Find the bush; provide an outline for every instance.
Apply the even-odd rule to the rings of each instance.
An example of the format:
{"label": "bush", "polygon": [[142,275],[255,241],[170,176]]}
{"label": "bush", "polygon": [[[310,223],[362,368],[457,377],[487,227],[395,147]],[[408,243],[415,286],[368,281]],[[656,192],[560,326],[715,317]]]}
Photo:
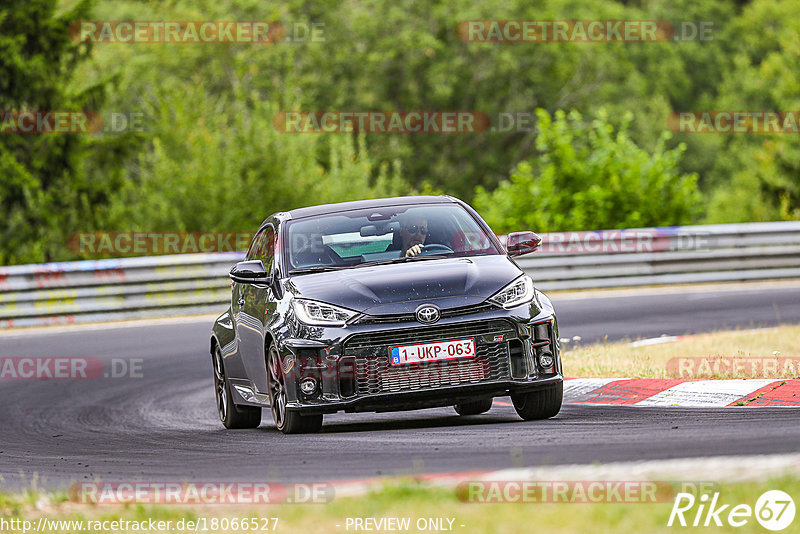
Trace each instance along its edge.
{"label": "bush", "polygon": [[321,134],[287,134],[276,131],[271,121],[278,108],[277,103],[261,100],[254,95],[211,96],[202,87],[190,86],[159,94],[146,104],[147,145],[136,159],[125,166],[122,181],[125,185],[111,201],[107,217],[108,225],[116,230],[169,231],[252,231],[272,212],[315,204],[402,194],[406,189],[398,166],[379,165],[371,160],[362,139]]}
{"label": "bush", "polygon": [[684,147],[667,150],[664,145],[671,135],[664,131],[651,155],[639,147],[627,135],[632,116],[628,114],[616,131],[603,111],[599,112],[594,120],[586,122],[578,112],[557,111],[554,118],[545,110],[537,109],[537,118],[536,157],[520,163],[512,173],[510,181],[504,181],[492,193],[478,186],[474,204],[496,231],[501,232],[525,229],[552,231],[673,225],[691,223],[699,213],[699,195],[696,174],[680,174],[678,166]]}

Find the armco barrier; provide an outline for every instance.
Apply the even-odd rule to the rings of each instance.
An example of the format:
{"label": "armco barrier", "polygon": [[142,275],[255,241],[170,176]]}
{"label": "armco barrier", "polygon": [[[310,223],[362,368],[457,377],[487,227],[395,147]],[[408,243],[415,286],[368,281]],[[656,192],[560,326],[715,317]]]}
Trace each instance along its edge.
{"label": "armco barrier", "polygon": [[540,252],[518,259],[520,266],[533,277],[538,287],[545,290],[580,289],[666,284],[800,278],[800,222],[753,223],[584,232],[544,234]]}
{"label": "armco barrier", "polygon": [[[757,223],[544,234],[541,251],[516,260],[542,290],[578,289],[684,283],[800,278],[800,222]],[[230,299],[230,281],[227,274],[233,264],[243,257],[242,253],[225,252],[40,264],[0,267],[0,328],[221,312]]]}
{"label": "armco barrier", "polygon": [[70,323],[193,314],[213,313],[224,308],[223,303],[230,301],[230,281],[227,275],[232,265],[243,257],[243,252],[193,254],[40,264],[0,267],[0,328]]}

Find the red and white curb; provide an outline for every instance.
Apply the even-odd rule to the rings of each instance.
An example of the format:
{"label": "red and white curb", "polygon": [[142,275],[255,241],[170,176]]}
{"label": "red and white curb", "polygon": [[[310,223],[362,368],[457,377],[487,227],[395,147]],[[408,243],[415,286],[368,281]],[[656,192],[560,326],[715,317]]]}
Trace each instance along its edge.
{"label": "red and white curb", "polygon": [[564,380],[564,402],[572,404],[629,405],[641,406],[716,407],[744,406],[751,407],[800,406],[800,379],[782,380],[766,379],[690,380],[666,379],[581,378]]}

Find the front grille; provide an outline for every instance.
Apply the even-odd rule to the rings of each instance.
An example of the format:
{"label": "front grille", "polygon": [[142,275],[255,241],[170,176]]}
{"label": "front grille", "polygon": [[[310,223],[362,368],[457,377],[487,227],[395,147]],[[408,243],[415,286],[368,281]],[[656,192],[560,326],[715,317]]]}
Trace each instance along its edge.
{"label": "front grille", "polygon": [[[407,322],[417,322],[415,313],[405,313],[403,314],[377,315],[363,315],[356,320],[353,324],[383,324]],[[476,305],[459,307],[441,310],[441,318],[448,318],[469,315],[489,311],[499,308],[491,303],[482,303]]]}
{"label": "front grille", "polygon": [[[363,395],[418,390],[501,380],[510,378],[508,339],[516,336],[513,325],[503,320],[398,330],[394,332],[383,332],[355,335],[345,342],[344,348],[345,356],[354,357],[356,362],[356,394]],[[473,338],[476,344],[476,358],[445,360],[396,366],[389,363],[389,347],[398,345],[451,340]],[[501,335],[504,341],[494,342],[495,337]]]}

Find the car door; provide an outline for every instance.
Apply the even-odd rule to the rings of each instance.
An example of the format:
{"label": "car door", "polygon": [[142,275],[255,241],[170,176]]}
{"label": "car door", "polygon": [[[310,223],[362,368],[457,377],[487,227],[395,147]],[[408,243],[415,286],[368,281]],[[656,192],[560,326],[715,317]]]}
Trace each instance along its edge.
{"label": "car door", "polygon": [[[237,283],[238,306],[237,331],[240,355],[247,377],[257,392],[264,393],[268,392],[264,343],[267,326],[271,320],[276,308],[274,293],[269,284]],[[276,234],[273,225],[268,225],[260,231],[248,256],[247,260],[261,260],[269,274],[273,272],[275,260]]]}

